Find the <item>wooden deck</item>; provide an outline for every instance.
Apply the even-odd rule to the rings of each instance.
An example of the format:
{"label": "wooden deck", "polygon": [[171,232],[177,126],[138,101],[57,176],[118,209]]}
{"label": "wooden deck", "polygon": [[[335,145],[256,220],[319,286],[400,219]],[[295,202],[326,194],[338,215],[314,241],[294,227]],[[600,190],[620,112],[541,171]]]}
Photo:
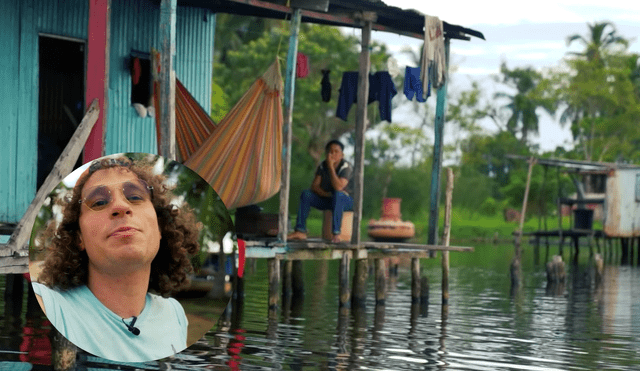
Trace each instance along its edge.
{"label": "wooden deck", "polygon": [[246,258],[280,258],[290,260],[312,260],[341,259],[345,253],[352,259],[381,258],[392,256],[402,256],[414,258],[429,258],[429,251],[447,251],[470,252],[474,251],[474,247],[433,245],[410,243],[393,243],[364,241],[359,244],[343,243],[333,243],[317,238],[310,238],[303,241],[292,241],[282,242],[275,239],[255,240],[246,241]]}

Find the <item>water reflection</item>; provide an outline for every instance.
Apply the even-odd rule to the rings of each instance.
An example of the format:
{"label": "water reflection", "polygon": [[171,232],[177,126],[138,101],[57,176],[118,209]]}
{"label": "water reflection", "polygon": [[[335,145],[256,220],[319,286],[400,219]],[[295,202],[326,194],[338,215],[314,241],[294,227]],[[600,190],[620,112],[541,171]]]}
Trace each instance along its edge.
{"label": "water reflection", "polygon": [[[374,278],[369,276],[365,305],[348,308],[339,306],[339,261],[304,262],[304,294],[282,296],[277,308],[269,310],[267,264],[263,261],[248,265],[244,296],[234,297],[213,329],[186,351],[171,359],[134,365],[116,364],[79,352],[78,369],[202,370],[219,369],[244,370],[291,369],[295,370],[310,369],[348,370],[362,368],[378,370],[435,370],[454,369],[477,370],[584,370],[599,369],[636,370],[640,363],[640,267],[614,265],[607,259],[603,279],[598,285],[587,261],[567,265],[567,282],[554,285],[547,283],[543,261],[536,265],[533,256],[526,249],[523,258],[523,284],[515,295],[510,294],[509,269],[511,247],[478,247],[474,256],[452,256],[449,306],[440,305],[440,273],[439,259],[422,262],[423,274],[430,278],[432,300],[425,305],[411,303],[411,280],[409,267],[400,265],[398,277],[391,272],[387,277],[385,305],[376,304]],[[21,300],[13,300],[21,286],[1,283],[15,294],[5,297],[0,340],[0,362],[11,362],[11,369],[51,370],[51,327],[37,305],[25,291]]]}
{"label": "water reflection", "polygon": [[[525,253],[523,264],[523,286],[511,296],[508,272],[509,248],[505,247],[503,252],[495,252],[464,261],[454,261],[451,268],[449,306],[443,306],[433,300],[429,305],[411,304],[411,280],[408,268],[400,266],[400,277],[388,276],[386,305],[376,305],[374,280],[369,276],[365,306],[339,307],[339,262],[305,262],[306,297],[282,301],[277,311],[268,312],[266,302],[266,263],[258,262],[254,273],[248,277],[242,324],[246,327],[239,368],[256,369],[281,368],[302,369],[306,367],[337,370],[364,368],[404,370],[423,369],[518,370],[585,370],[605,368],[620,370],[637,369],[640,354],[638,321],[640,308],[640,296],[636,287],[640,275],[637,267],[607,265],[602,284],[596,284],[593,272],[587,263],[568,265],[566,283],[548,284],[542,267],[534,261],[533,255]],[[430,277],[433,297],[439,298],[439,264],[423,263],[424,273]],[[215,333],[221,337],[225,330],[220,329]]]}

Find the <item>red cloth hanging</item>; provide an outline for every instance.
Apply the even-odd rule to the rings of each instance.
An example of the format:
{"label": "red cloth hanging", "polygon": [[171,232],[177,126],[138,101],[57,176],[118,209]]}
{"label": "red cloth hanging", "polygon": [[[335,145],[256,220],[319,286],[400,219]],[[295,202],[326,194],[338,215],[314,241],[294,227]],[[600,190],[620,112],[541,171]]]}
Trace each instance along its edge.
{"label": "red cloth hanging", "polygon": [[133,61],[132,70],[132,81],[133,85],[137,85],[139,83],[141,75],[141,66],[139,58],[135,57]]}
{"label": "red cloth hanging", "polygon": [[308,61],[308,57],[302,53],[298,52],[297,55],[297,63],[296,72],[297,78],[303,78],[307,76],[309,72]]}

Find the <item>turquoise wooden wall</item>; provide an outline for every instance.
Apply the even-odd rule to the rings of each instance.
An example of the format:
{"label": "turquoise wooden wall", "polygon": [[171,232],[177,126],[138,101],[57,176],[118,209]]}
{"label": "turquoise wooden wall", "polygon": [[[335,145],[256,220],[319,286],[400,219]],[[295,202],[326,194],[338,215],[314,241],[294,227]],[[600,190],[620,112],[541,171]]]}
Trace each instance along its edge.
{"label": "turquoise wooden wall", "polygon": [[[69,0],[61,1],[39,0],[1,0],[0,7],[0,132],[4,142],[0,146],[0,222],[18,222],[36,193],[38,118],[38,34],[43,33],[87,40],[88,0]],[[157,152],[155,121],[151,118],[140,118],[130,104],[131,80],[126,60],[132,50],[148,52],[152,46],[159,50],[158,37],[159,7],[156,2],[149,0],[132,1],[112,0],[111,28],[110,75],[105,150],[106,154],[122,152]],[[206,110],[210,110],[211,85],[215,26],[215,15],[211,10],[178,7],[177,12],[176,60],[175,67],[177,76]]]}
{"label": "turquoise wooden wall", "polygon": [[[106,145],[105,150],[106,154],[126,152],[138,152],[157,153],[157,145],[155,119],[150,117],[141,118],[130,104],[131,78],[127,63],[132,51],[150,53],[152,46],[159,51],[159,8],[154,2],[145,0],[133,3],[123,0],[112,0],[111,46],[109,88],[109,110],[107,118]],[[208,9],[178,7],[177,11],[176,28],[176,53],[175,68],[177,77],[209,113],[210,108],[214,37],[215,29],[215,15]]]}
{"label": "turquoise wooden wall", "polygon": [[0,100],[0,130],[3,140],[0,150],[0,222],[18,222],[35,195],[37,162],[38,114],[38,34],[43,33],[82,39],[86,39],[88,6],[87,0],[50,1],[46,0],[1,0],[0,6]]}

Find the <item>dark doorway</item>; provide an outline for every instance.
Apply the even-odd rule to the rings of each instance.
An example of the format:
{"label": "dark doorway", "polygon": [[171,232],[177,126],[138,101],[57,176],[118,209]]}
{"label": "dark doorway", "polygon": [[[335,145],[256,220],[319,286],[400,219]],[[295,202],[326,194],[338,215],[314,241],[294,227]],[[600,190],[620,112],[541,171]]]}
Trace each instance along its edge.
{"label": "dark doorway", "polygon": [[[38,190],[51,171],[58,158],[70,140],[82,119],[84,111],[85,83],[85,46],[84,42],[45,36],[39,36],[39,115],[37,182]],[[79,167],[82,163],[81,156],[74,168]]]}

